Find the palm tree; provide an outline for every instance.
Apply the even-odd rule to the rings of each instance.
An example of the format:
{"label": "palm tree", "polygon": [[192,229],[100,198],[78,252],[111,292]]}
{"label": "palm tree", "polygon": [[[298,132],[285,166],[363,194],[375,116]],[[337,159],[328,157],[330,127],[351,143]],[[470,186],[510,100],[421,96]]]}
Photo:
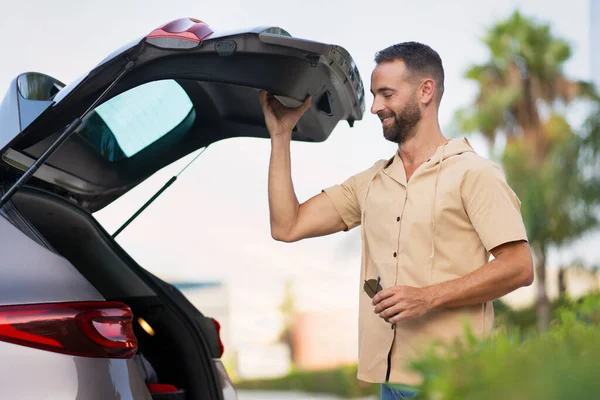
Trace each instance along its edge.
{"label": "palm tree", "polygon": [[291,361],[294,366],[296,360],[296,352],[294,340],[294,332],[296,313],[296,304],[293,292],[293,284],[290,280],[285,283],[284,296],[279,308],[281,314],[283,319],[283,328],[279,336],[279,342],[284,344],[289,348]]}
{"label": "palm tree", "polygon": [[[546,256],[550,246],[562,246],[599,224],[595,208],[600,198],[598,190],[598,173],[592,167],[598,163],[599,133],[594,117],[589,120],[583,133],[576,132],[567,119],[568,112],[573,104],[597,107],[598,101],[593,85],[586,82],[569,80],[562,71],[564,63],[572,56],[568,42],[554,36],[549,26],[524,17],[518,11],[488,29],[483,41],[489,52],[489,59],[483,64],[470,67],[464,76],[476,83],[479,90],[473,105],[456,113],[456,120],[464,132],[480,132],[486,139],[492,156],[502,163],[509,182],[521,200],[523,216],[536,263],[538,329],[545,331],[549,323],[549,306],[546,291]],[[498,149],[498,137],[503,137],[504,148]]]}

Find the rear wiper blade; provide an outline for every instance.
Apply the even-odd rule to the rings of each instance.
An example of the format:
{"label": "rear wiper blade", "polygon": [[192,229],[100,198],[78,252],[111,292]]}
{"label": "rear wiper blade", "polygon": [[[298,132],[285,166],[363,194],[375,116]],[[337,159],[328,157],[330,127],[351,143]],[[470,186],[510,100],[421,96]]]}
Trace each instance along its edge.
{"label": "rear wiper blade", "polygon": [[134,61],[129,61],[126,65],[123,70],[108,87],[79,118],[75,118],[72,123],[68,125],[64,131],[24,173],[2,196],[0,199],[0,208],[6,204],[18,189],[24,185],[47,160],[50,157],[64,144],[81,124],[83,119],[92,111],[123,77],[134,65]]}
{"label": "rear wiper blade", "polygon": [[141,207],[119,228],[112,235],[113,240],[118,235],[130,224],[153,202],[168,188],[172,185],[185,170],[209,147],[207,145],[178,173],[170,178],[145,204]]}

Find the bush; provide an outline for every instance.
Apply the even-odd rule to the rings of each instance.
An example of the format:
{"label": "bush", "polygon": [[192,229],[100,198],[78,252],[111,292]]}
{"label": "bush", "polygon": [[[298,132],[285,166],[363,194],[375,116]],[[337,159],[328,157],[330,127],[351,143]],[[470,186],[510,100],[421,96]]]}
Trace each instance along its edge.
{"label": "bush", "polygon": [[425,378],[419,399],[444,400],[459,399],[463,400],[478,399],[498,400],[511,399],[570,399],[574,400],[596,398],[600,390],[600,295],[591,295],[580,301],[563,300],[563,305],[557,308],[549,331],[541,335],[523,336],[517,329],[497,334],[486,340],[477,340],[469,334],[465,342],[445,348],[447,354],[443,356],[434,348],[422,358],[412,364]]}
{"label": "bush", "polygon": [[[500,300],[494,301],[495,323],[497,331],[513,331],[517,330],[524,334],[535,334],[537,330],[537,318],[535,305],[521,309],[512,309],[505,303]],[[562,297],[550,302],[550,310],[553,316],[556,314],[557,310],[566,307],[572,306],[572,301],[567,297]]]}

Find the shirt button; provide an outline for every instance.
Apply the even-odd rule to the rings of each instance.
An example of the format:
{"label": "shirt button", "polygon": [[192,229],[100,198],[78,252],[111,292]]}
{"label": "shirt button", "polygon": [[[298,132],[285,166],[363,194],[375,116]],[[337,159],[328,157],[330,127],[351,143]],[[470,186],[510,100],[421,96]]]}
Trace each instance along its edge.
{"label": "shirt button", "polygon": [[398,223],[400,221],[400,217],[398,216],[396,220]]}
{"label": "shirt button", "polygon": [[394,252],[393,255],[395,257],[397,257],[397,252]]}

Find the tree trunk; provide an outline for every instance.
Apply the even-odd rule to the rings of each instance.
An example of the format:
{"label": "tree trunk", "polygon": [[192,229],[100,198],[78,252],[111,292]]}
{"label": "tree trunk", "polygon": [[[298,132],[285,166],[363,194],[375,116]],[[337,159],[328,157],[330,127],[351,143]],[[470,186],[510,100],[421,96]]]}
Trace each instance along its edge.
{"label": "tree trunk", "polygon": [[564,267],[559,269],[558,276],[558,289],[559,297],[561,298],[565,296],[566,294],[566,271]]}
{"label": "tree trunk", "polygon": [[543,245],[535,245],[534,250],[536,257],[536,265],[537,295],[536,308],[538,332],[541,333],[547,331],[550,320],[550,310],[546,287],[546,250]]}
{"label": "tree trunk", "polygon": [[495,145],[495,139],[493,135],[491,135],[485,137],[488,151],[488,156],[489,158],[493,158],[494,157]]}

